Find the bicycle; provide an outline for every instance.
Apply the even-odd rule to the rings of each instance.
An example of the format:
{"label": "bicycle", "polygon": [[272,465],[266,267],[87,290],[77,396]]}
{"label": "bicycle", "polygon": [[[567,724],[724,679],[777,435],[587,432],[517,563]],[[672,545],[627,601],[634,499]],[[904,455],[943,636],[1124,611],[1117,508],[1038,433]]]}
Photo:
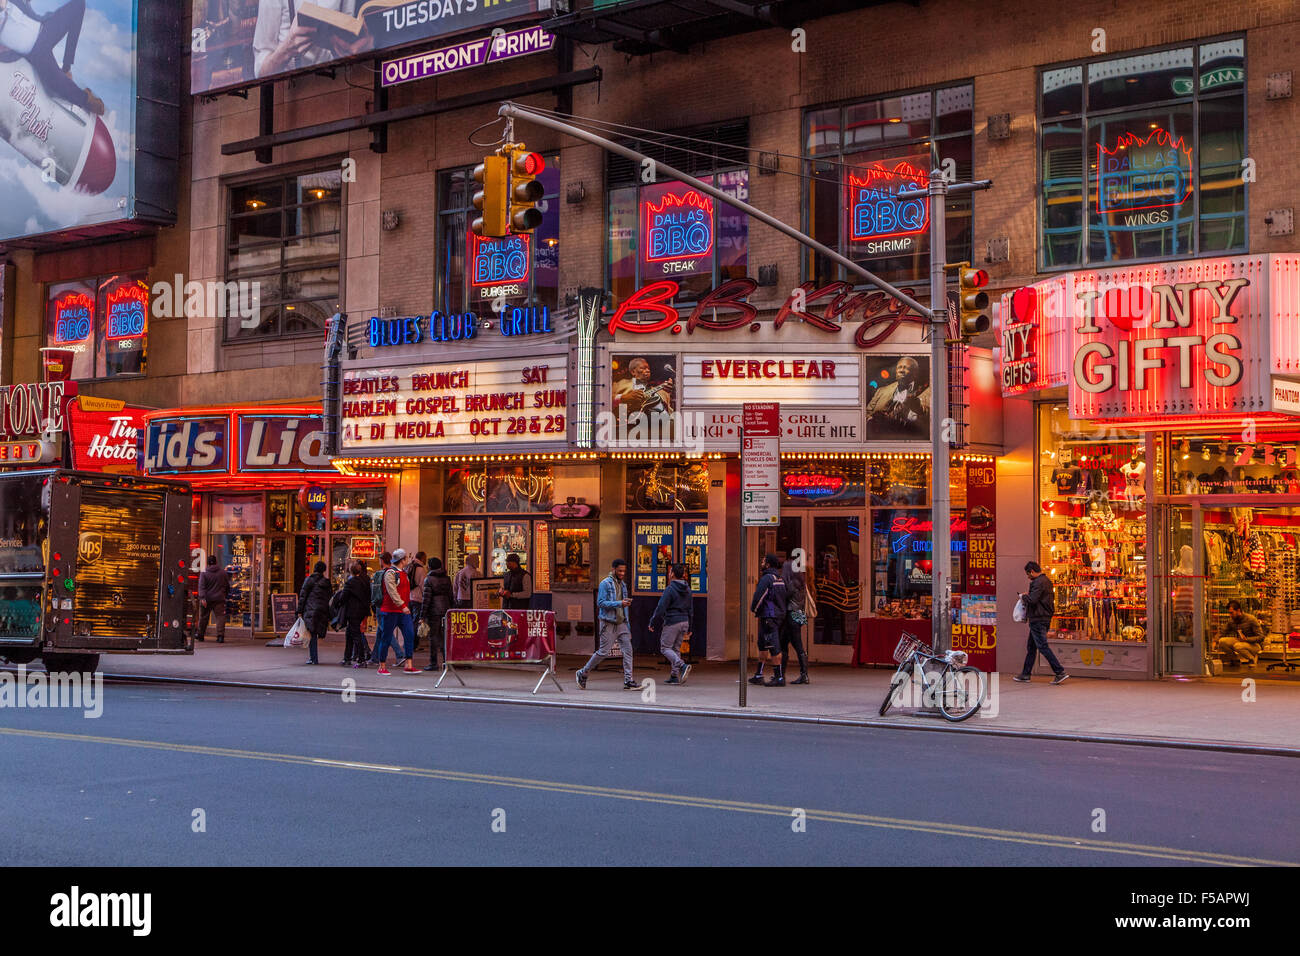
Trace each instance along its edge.
{"label": "bicycle", "polygon": [[968,656],[965,652],[951,650],[938,655],[914,635],[904,632],[892,656],[900,664],[891,679],[889,690],[878,710],[882,718],[889,709],[905,683],[911,679],[914,672],[919,676],[927,700],[938,688],[938,706],[945,719],[954,722],[963,721],[977,712],[984,702],[987,694],[987,678],[979,669],[967,664]]}

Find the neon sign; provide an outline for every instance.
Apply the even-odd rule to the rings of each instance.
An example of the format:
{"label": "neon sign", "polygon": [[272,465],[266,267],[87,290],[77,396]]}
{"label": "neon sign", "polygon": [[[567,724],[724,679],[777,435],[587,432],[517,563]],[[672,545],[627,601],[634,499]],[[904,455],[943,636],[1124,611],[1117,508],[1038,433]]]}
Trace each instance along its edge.
{"label": "neon sign", "polygon": [[90,295],[82,292],[68,292],[59,297],[55,302],[54,343],[59,345],[83,342],[89,338],[92,328],[94,304]]}
{"label": "neon sign", "polygon": [[[1191,148],[1182,136],[1174,139],[1169,131],[1155,126],[1145,138],[1129,132],[1121,135],[1112,149],[1099,142],[1097,148],[1098,187],[1097,210],[1099,214],[1153,210],[1179,206],[1191,195]],[[1148,225],[1169,221],[1168,213],[1144,216],[1129,225]]]}
{"label": "neon sign", "polygon": [[1021,287],[1010,296],[1010,320],[1005,322],[1001,331],[1002,385],[1005,394],[1015,394],[1038,386],[1038,299],[1037,290],[1031,287]]}
{"label": "neon sign", "polygon": [[929,218],[928,203],[923,199],[899,200],[896,195],[901,191],[927,188],[928,173],[905,159],[890,166],[885,162],[876,162],[860,172],[850,171],[847,176],[847,198],[850,241],[868,243],[868,253],[894,253],[910,251],[915,243],[911,237],[927,231]]}
{"label": "neon sign", "polygon": [[681,186],[670,186],[659,202],[646,199],[641,202],[642,244],[645,261],[655,263],[668,263],[711,256],[714,246],[714,209],[712,199],[696,190]]}
{"label": "neon sign", "polygon": [[471,232],[470,237],[471,286],[477,287],[506,284],[525,284],[529,279],[531,264],[529,239],[527,235],[511,235],[500,238],[483,238]]}
{"label": "neon sign", "polygon": [[845,484],[845,480],[842,476],[817,473],[804,473],[800,474],[785,474],[782,481],[784,493],[792,497],[821,498],[834,496],[839,493]]}
{"label": "neon sign", "polygon": [[368,344],[373,348],[419,344],[426,339],[436,342],[458,341],[473,339],[478,335],[479,319],[475,313],[465,313],[449,315],[436,311],[428,316],[416,316],[388,319],[371,317],[368,330]]}
{"label": "neon sign", "polygon": [[[714,333],[745,329],[755,334],[767,326],[756,322],[758,310],[744,299],[758,288],[756,280],[746,278],[729,280],[702,297],[687,318],[671,304],[679,294],[680,286],[675,280],[659,280],[641,287],[621,304],[610,318],[608,328],[612,335],[620,331],[642,334],[694,332],[697,328]],[[847,281],[835,281],[819,288],[814,281],[806,281],[795,290],[778,311],[770,327],[777,332],[792,317],[821,332],[838,334],[849,320],[862,319],[854,335],[854,345],[864,349],[886,341],[902,323],[928,324],[925,318],[881,292],[857,292]],[[631,318],[638,313],[654,313],[660,317],[649,321]],[[913,289],[905,288],[904,293],[913,295]]]}
{"label": "neon sign", "polygon": [[106,295],[106,338],[113,341],[138,338],[146,333],[149,303],[149,293],[147,289],[135,283],[125,283],[113,289]]}

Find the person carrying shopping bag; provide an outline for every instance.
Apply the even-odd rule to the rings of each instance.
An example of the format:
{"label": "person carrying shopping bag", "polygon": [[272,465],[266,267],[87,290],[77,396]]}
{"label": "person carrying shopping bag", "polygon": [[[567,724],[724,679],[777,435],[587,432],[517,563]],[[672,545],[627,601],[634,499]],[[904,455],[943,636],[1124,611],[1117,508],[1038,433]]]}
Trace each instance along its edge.
{"label": "person carrying shopping bag", "polygon": [[330,613],[330,599],[333,593],[332,584],[326,576],[327,567],[324,562],[317,561],[312,574],[306,579],[300,592],[298,604],[298,613],[311,636],[309,644],[309,658],[305,663],[313,665],[318,664],[318,641],[324,638],[328,625]]}

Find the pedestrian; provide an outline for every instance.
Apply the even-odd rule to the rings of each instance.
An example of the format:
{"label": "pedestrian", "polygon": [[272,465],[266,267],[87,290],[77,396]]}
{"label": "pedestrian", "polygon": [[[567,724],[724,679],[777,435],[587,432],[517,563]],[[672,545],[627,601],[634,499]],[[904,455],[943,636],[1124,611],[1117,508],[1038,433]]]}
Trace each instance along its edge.
{"label": "pedestrian", "polygon": [[787,559],[782,566],[781,575],[787,590],[787,613],[780,631],[780,640],[782,660],[788,662],[789,646],[794,647],[800,669],[800,676],[789,683],[796,685],[810,684],[807,667],[807,656],[802,638],[802,629],[811,616],[815,616],[815,605],[807,587],[805,571],[795,569],[794,561]]}
{"label": "pedestrian", "polygon": [[1225,621],[1218,635],[1217,645],[1222,653],[1227,667],[1238,667],[1243,658],[1253,665],[1257,665],[1264,641],[1264,632],[1257,618],[1253,615],[1243,612],[1240,602],[1232,599],[1228,604],[1229,617]]}
{"label": "pedestrian", "polygon": [[354,668],[366,668],[370,652],[364,634],[364,624],[371,615],[371,580],[364,564],[355,560],[350,568],[351,574],[343,587],[345,604],[344,613],[346,623],[344,665],[351,663]]}
{"label": "pedestrian", "polygon": [[428,625],[428,633],[430,652],[430,663],[423,669],[429,671],[437,669],[438,656],[441,652],[445,663],[445,641],[444,623],[445,615],[452,605],[453,597],[452,581],[446,572],[440,559],[435,557],[428,560],[428,572],[424,579],[422,596],[423,618]]}
{"label": "pedestrian", "polygon": [[[425,551],[417,551],[406,571],[410,584],[412,621],[419,622],[422,618],[423,585],[427,572]],[[413,650],[418,651],[420,644],[420,636],[417,627]]]}
{"label": "pedestrian", "polygon": [[652,634],[658,629],[660,636],[660,650],[671,666],[671,674],[666,684],[684,684],[692,667],[680,657],[680,648],[684,638],[689,639],[693,630],[693,599],[685,565],[677,562],[669,567],[669,581],[649,622],[648,629]]}
{"label": "pedestrian", "polygon": [[453,581],[453,588],[455,607],[460,608],[471,608],[473,600],[473,581],[482,576],[479,569],[480,559],[478,553],[470,553],[465,556],[464,565],[457,573]]}
{"label": "pedestrian", "polygon": [[520,556],[513,552],[506,555],[506,570],[499,593],[502,599],[502,609],[525,610],[529,607],[532,594],[532,578],[529,572],[522,567]]}
{"label": "pedestrian", "polygon": [[399,650],[394,643],[397,666],[402,666],[406,673],[418,673],[419,669],[414,666],[413,655],[414,629],[410,606],[410,581],[406,573],[407,555],[404,549],[398,548],[393,551],[391,565],[382,572],[383,588],[383,598],[380,610],[380,635],[377,642],[376,653],[381,663],[376,673],[386,676],[391,673],[386,666],[387,651],[395,631],[400,632],[404,643]]}
{"label": "pedestrian", "polygon": [[329,605],[333,590],[332,584],[326,576],[327,566],[323,561],[317,561],[314,566],[312,574],[305,580],[299,595],[298,613],[311,636],[309,647],[309,658],[305,663],[313,665],[318,664],[318,641],[325,636],[329,620]]}
{"label": "pedestrian", "polygon": [[[785,686],[780,643],[780,631],[787,614],[788,597],[786,584],[780,573],[782,565],[780,558],[775,554],[770,553],[765,556],[764,568],[751,601],[751,612],[759,619],[758,647],[760,659],[754,676],[749,679],[749,683],[772,687]],[[764,681],[762,677],[765,663],[772,663],[773,673],[771,679]]]}
{"label": "pedestrian", "polygon": [[384,597],[383,584],[384,573],[391,565],[392,556],[390,552],[384,550],[379,557],[379,569],[376,574],[371,577],[371,613],[376,621],[376,639],[370,662],[377,665],[381,663],[378,656],[379,648],[379,641],[383,628],[383,620],[381,612]]}
{"label": "pedestrian", "polygon": [[1012,678],[1018,682],[1028,682],[1040,652],[1055,675],[1051,684],[1062,684],[1069,676],[1049,646],[1046,637],[1047,630],[1054,613],[1054,596],[1053,585],[1038,563],[1031,560],[1023,567],[1031,583],[1028,592],[1019,594],[1019,598],[1025,602],[1029,634],[1026,659],[1021,673]]}
{"label": "pedestrian", "polygon": [[624,689],[634,689],[638,686],[633,680],[633,658],[630,633],[627,618],[627,609],[632,602],[626,595],[625,582],[627,563],[623,558],[616,558],[611,565],[611,572],[600,582],[597,592],[597,611],[599,618],[599,646],[588,662],[575,674],[578,687],[585,689],[587,685],[587,674],[605,658],[612,656],[615,643],[620,647],[623,663]]}
{"label": "pedestrian", "polygon": [[196,636],[198,641],[205,641],[207,627],[210,615],[216,618],[216,643],[224,643],[225,628],[230,584],[229,574],[219,565],[216,555],[210,555],[207,559],[206,569],[199,575],[198,586],[198,595],[200,607],[200,617]]}

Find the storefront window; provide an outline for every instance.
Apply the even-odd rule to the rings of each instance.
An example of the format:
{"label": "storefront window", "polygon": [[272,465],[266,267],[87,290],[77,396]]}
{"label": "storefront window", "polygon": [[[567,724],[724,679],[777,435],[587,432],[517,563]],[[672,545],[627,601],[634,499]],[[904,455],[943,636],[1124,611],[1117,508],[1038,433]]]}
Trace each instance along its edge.
{"label": "storefront window", "polygon": [[71,354],[71,380],[85,380],[144,374],[146,366],[146,348],[150,310],[150,290],[143,273],[131,275],[115,275],[49,285],[46,298],[46,347]]}
{"label": "storefront window", "polygon": [[[956,181],[973,180],[973,86],[965,84],[810,111],[805,114],[805,160],[804,225],[807,233],[887,279],[902,281],[924,277],[928,268],[928,212],[924,201],[894,200],[894,193],[925,184],[932,166],[955,168]],[[947,262],[970,261],[972,200],[968,194],[947,200]],[[804,278],[820,285],[849,278],[841,266],[810,251],[804,258]]]}
{"label": "storefront window", "polygon": [[[326,319],[338,310],[340,254],[341,170],[337,168],[234,186],[228,191],[226,265],[225,340],[243,341],[322,334]],[[259,312],[249,315],[254,304]]]}
{"label": "storefront window", "polygon": [[1047,69],[1040,73],[1040,258],[1043,269],[1244,250],[1246,246],[1245,188],[1241,168],[1245,156],[1244,41],[1239,38]]}
{"label": "storefront window", "polygon": [[627,465],[626,495],[626,511],[705,511],[708,506],[709,477],[707,465],[703,460],[686,463],[668,463],[657,461],[646,464]]}
{"label": "storefront window", "polygon": [[930,462],[928,456],[918,455],[872,460],[866,464],[872,506],[924,506],[929,504],[930,472]]}
{"label": "storefront window", "polygon": [[481,214],[473,206],[473,196],[480,187],[473,178],[472,166],[444,172],[439,177],[439,246],[436,274],[438,308],[449,315],[470,311],[485,316],[494,312],[493,303],[500,300],[511,306],[543,306],[553,309],[558,305],[559,265],[559,212],[563,205],[559,200],[560,182],[559,153],[544,155],[545,168],[537,178],[545,192],[536,207],[544,214],[542,224],[531,234],[511,235],[501,238],[482,238],[469,231],[469,225]]}
{"label": "storefront window", "polygon": [[553,506],[554,480],[553,467],[534,465],[500,466],[468,465],[462,468],[450,468],[446,470],[444,486],[444,512],[451,514],[515,513],[549,512]]}
{"label": "storefront window", "polygon": [[521,566],[526,570],[530,569],[530,543],[532,539],[530,522],[492,521],[490,531],[489,575],[503,575],[506,571],[506,559],[509,554],[518,554]]}
{"label": "storefront window", "polygon": [[[932,516],[928,509],[877,509],[872,511],[872,543],[874,616],[881,617],[922,619],[931,617],[931,593],[933,569]],[[963,589],[967,537],[965,512],[954,510],[952,514],[950,541],[952,560],[951,577],[955,593]]]}
{"label": "storefront window", "polygon": [[594,586],[593,563],[594,559],[593,544],[594,527],[556,527],[551,531],[554,557],[553,586],[557,589],[587,590]]}
{"label": "storefront window", "polygon": [[331,530],[337,532],[355,531],[382,535],[384,523],[384,489],[350,489],[341,491],[337,490],[332,493]]}
{"label": "storefront window", "polygon": [[1039,562],[1054,584],[1056,613],[1048,636],[1063,639],[1145,643],[1147,626],[1147,467],[1143,436],[1071,421],[1064,405],[1040,405],[1039,410]]}
{"label": "storefront window", "polygon": [[862,507],[866,501],[866,489],[867,463],[862,461],[839,461],[783,465],[781,473],[782,507],[833,506]]}
{"label": "storefront window", "polygon": [[634,521],[633,528],[635,559],[633,564],[634,576],[633,590],[640,592],[661,592],[667,587],[669,566],[675,561],[676,524],[671,521]]}

